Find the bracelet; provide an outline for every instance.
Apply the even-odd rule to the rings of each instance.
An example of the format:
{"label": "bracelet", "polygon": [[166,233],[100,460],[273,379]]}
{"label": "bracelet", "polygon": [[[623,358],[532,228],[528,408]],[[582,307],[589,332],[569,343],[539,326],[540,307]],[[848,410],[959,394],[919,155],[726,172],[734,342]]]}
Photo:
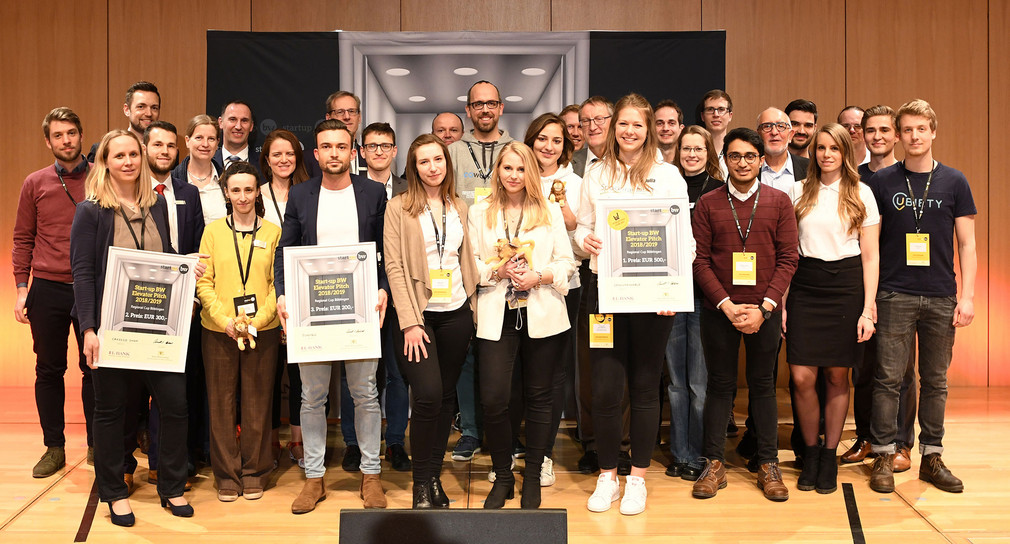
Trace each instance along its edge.
{"label": "bracelet", "polygon": [[538,282],[535,288],[539,288],[542,284],[542,273],[538,271],[537,273],[538,277]]}
{"label": "bracelet", "polygon": [[871,321],[872,321],[872,318],[869,316],[865,314],[861,314],[861,316],[859,317],[865,318]]}

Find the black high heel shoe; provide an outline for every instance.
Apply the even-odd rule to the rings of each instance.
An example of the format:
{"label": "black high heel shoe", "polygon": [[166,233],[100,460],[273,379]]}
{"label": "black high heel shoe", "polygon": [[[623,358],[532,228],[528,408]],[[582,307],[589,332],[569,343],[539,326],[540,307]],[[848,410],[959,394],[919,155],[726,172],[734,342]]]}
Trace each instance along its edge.
{"label": "black high heel shoe", "polygon": [[430,492],[430,497],[433,507],[441,509],[449,509],[450,501],[443,488],[439,477],[436,476],[431,478],[429,482]]}
{"label": "black high heel shoe", "polygon": [[169,508],[173,516],[182,517],[192,517],[194,514],[194,510],[191,504],[187,504],[179,506],[172,504],[167,498],[161,497],[161,506]]}
{"label": "black high heel shoe", "polygon": [[506,501],[514,498],[514,492],[515,482],[513,478],[507,480],[499,476],[496,480],[483,505],[483,509],[500,509],[504,507]]}
{"label": "black high heel shoe", "polygon": [[412,492],[413,494],[412,509],[430,509],[434,508],[431,496],[431,487],[429,482],[414,482]]}
{"label": "black high heel shoe", "polygon": [[125,527],[131,527],[135,525],[136,518],[132,511],[126,514],[116,514],[113,510],[111,501],[109,504],[111,522],[115,525]]}

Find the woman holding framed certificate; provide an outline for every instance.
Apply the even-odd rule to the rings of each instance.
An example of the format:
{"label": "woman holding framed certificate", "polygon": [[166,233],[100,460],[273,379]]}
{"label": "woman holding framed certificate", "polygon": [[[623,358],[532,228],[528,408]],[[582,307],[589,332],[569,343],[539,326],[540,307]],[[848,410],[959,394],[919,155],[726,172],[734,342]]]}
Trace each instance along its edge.
{"label": "woman holding framed certificate", "polygon": [[[601,470],[595,490],[586,506],[592,512],[606,512],[621,495],[616,473],[622,428],[620,405],[627,380],[632,417],[630,430],[632,465],[621,504],[621,514],[632,515],[644,512],[647,494],[644,478],[650,463],[660,417],[659,388],[666,345],[673,325],[672,312],[656,313],[631,313],[597,316],[601,325],[610,324],[609,334],[602,336],[591,350],[593,377],[593,417]],[[658,137],[655,126],[655,115],[649,102],[635,93],[620,99],[616,104],[602,159],[587,168],[584,180],[575,239],[591,256],[590,267],[595,274],[605,265],[597,262],[605,240],[613,240],[608,231],[625,227],[597,217],[597,203],[608,198],[624,198],[687,197],[687,186],[675,166],[662,162],[658,152]],[[590,301],[590,308],[598,308],[599,292],[593,292]]]}
{"label": "woman holding framed certificate", "polygon": [[123,475],[123,442],[127,401],[137,380],[144,380],[160,408],[160,427],[158,492],[163,507],[167,505],[175,516],[190,517],[195,513],[183,495],[187,472],[187,427],[186,376],[182,373],[98,367],[100,326],[108,250],[111,246],[148,251],[172,253],[166,201],[153,190],[149,168],[138,137],[127,130],[114,130],[104,136],[97,150],[95,163],[87,178],[87,199],[78,205],[71,231],[71,262],[74,279],[75,307],[83,334],[84,352],[89,366],[94,369],[95,409],[93,426],[96,482],[99,498],[109,504],[112,524],[131,527],[136,521],[128,499],[130,492]]}
{"label": "woman holding framed certificate", "polygon": [[394,349],[401,372],[410,386],[412,405],[409,439],[413,456],[413,509],[449,508],[449,500],[442,489],[440,474],[455,407],[456,385],[474,329],[474,311],[477,275],[466,223],[467,205],[456,195],[452,164],[445,144],[436,136],[424,133],[409,146],[406,169],[407,190],[393,198],[386,206],[384,233],[385,265],[395,310],[391,313]]}
{"label": "woman holding framed certificate", "polygon": [[[206,273],[197,281],[197,292],[202,304],[202,347],[207,385],[210,426],[210,456],[220,501],[232,502],[242,495],[249,500],[260,499],[273,467],[271,448],[271,415],[274,380],[280,337],[273,278],[274,253],[282,231],[276,224],[262,220],[263,206],[256,169],[246,161],[236,161],[229,166],[221,180],[229,215],[213,222],[205,228],[200,253],[208,256]],[[241,421],[242,429],[237,441],[235,421]],[[241,398],[241,414],[236,414],[238,398]]]}
{"label": "woman holding framed certificate", "polygon": [[576,265],[560,207],[545,198],[541,187],[538,163],[531,148],[519,142],[510,142],[504,146],[496,161],[491,179],[492,195],[471,207],[468,220],[479,277],[477,333],[480,371],[480,387],[486,433],[496,479],[483,508],[501,508],[514,494],[515,479],[511,471],[512,431],[509,415],[509,405],[514,364],[521,364],[527,421],[527,448],[521,507],[538,508],[541,501],[540,485],[541,467],[551,431],[552,392],[556,368],[564,351],[565,333],[570,327],[564,297]]}
{"label": "woman holding framed certificate", "polygon": [[[813,156],[805,181],[794,184],[790,191],[797,219],[800,259],[788,292],[782,326],[787,338],[787,356],[794,385],[793,398],[805,445],[803,469],[797,483],[798,489],[826,494],[837,490],[837,468],[836,451],[848,408],[849,390],[849,369],[863,358],[864,344],[875,332],[876,293],[879,274],[879,247],[880,215],[871,189],[860,181],[848,132],[841,125],[830,123],[816,130],[810,145]],[[815,385],[819,371],[825,374],[826,399],[822,415]],[[823,414],[825,431],[824,446],[819,443],[819,422]]]}

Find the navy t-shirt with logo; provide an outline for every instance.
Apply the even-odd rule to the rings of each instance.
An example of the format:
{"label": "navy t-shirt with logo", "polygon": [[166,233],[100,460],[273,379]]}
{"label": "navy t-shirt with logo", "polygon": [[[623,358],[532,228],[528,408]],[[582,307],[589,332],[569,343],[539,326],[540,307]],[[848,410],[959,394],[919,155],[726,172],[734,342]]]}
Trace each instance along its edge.
{"label": "navy t-shirt with logo", "polygon": [[[922,201],[929,173],[906,172],[902,161],[874,173],[868,182],[876,198],[881,217],[880,248],[880,270],[879,289],[913,295],[937,297],[956,296],[957,291],[954,267],[954,218],[973,215],[977,213],[967,178],[959,171],[937,162],[926,200]],[[907,266],[906,261],[906,234],[917,232],[911,197],[908,188],[909,183],[922,211],[919,233],[929,234],[930,266]]]}

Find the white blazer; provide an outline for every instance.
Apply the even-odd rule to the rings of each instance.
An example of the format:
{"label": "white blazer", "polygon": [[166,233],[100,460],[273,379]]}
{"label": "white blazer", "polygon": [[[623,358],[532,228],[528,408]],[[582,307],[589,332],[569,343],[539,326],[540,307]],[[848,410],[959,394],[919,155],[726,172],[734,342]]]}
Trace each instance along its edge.
{"label": "white blazer", "polygon": [[[557,203],[547,202],[552,224],[539,226],[531,230],[522,230],[518,237],[522,240],[531,240],[535,242],[532,257],[532,269],[539,272],[552,271],[553,283],[531,289],[527,304],[527,330],[530,338],[544,338],[558,334],[570,328],[564,297],[567,293],[570,278],[576,269],[576,264],[560,207]],[[469,208],[468,226],[478,273],[477,324],[476,336],[482,339],[500,341],[506,303],[506,281],[498,282],[492,279],[493,267],[484,260],[496,256],[495,243],[506,236],[501,219],[495,220],[493,229],[487,226],[486,217],[489,202],[482,200]]]}

